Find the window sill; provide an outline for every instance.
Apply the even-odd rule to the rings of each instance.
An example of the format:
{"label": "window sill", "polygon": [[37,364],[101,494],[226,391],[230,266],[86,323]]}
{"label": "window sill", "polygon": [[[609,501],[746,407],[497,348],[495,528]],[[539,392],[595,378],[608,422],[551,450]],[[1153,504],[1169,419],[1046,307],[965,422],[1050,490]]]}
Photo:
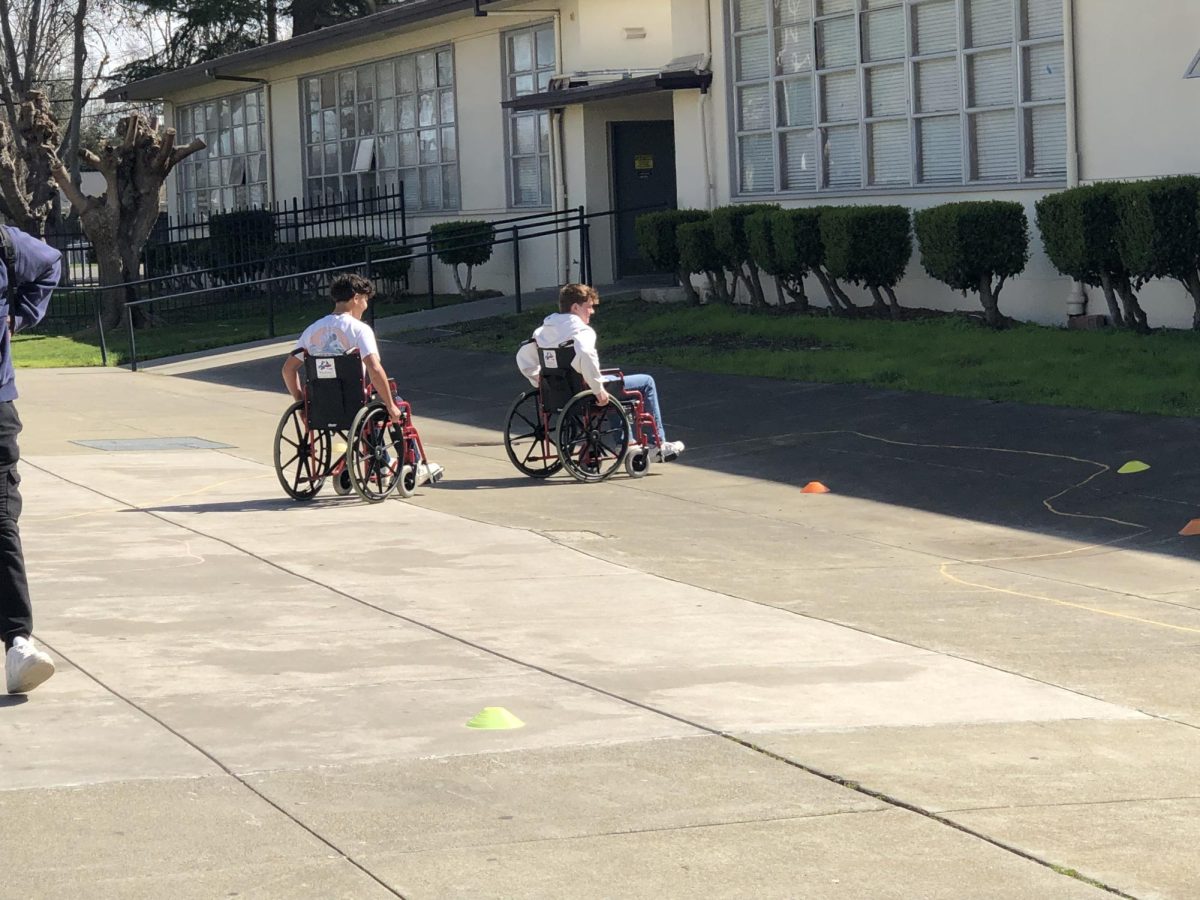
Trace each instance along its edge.
{"label": "window sill", "polygon": [[1050,190],[1061,190],[1067,187],[1065,178],[998,183],[988,182],[954,185],[920,185],[816,191],[746,192],[732,193],[731,201],[751,202],[767,200],[813,200],[818,201],[829,198],[861,198],[885,196],[902,196],[918,194],[952,194]]}

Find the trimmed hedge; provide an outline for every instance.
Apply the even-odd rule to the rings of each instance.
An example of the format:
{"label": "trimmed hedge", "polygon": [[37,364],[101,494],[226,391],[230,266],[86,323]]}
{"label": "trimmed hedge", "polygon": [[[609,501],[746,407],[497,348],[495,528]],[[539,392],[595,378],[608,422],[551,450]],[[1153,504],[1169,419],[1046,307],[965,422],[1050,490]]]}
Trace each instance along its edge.
{"label": "trimmed hedge", "polygon": [[726,259],[717,247],[711,217],[706,216],[704,219],[683,223],[677,227],[677,242],[681,267],[685,272],[703,274],[708,279],[711,295],[723,302],[732,302],[731,293],[725,279]]}
{"label": "trimmed hedge", "polygon": [[638,216],[635,222],[635,235],[640,253],[659,271],[675,274],[692,303],[698,303],[699,299],[691,283],[688,272],[681,265],[676,231],[679,225],[709,219],[709,213],[701,210],[670,210],[648,213]]}
{"label": "trimmed hedge", "polygon": [[768,210],[775,211],[781,208],[773,204],[739,204],[716,208],[712,213],[713,232],[716,248],[726,261],[725,266],[734,276],[735,285],[740,280],[745,284],[753,305],[760,306],[766,305],[758,267],[751,254],[745,229],[746,220],[757,213]]}
{"label": "trimmed hedge", "polygon": [[[1120,222],[1120,191],[1117,183],[1102,183],[1074,188],[1045,196],[1036,203],[1036,220],[1048,258],[1059,272],[1083,283],[1103,289],[1112,325],[1148,331],[1147,319],[1134,292],[1129,271],[1121,260],[1117,239]],[[1117,298],[1125,304],[1123,312]]]}
{"label": "trimmed hedge", "polygon": [[[491,223],[480,220],[461,220],[435,224],[430,230],[432,249],[440,261],[451,267],[456,285],[463,297],[468,299],[472,297],[472,276],[474,267],[488,262],[492,256],[495,237],[494,227]],[[460,276],[459,266],[466,267],[465,279]]]}
{"label": "trimmed hedge", "polygon": [[208,219],[209,239],[213,266],[223,267],[266,259],[276,252],[276,233],[274,217],[270,211],[253,209],[213,214]]}
{"label": "trimmed hedge", "polygon": [[820,235],[824,253],[824,266],[830,277],[868,288],[878,309],[890,308],[892,318],[900,318],[900,306],[893,290],[903,277],[912,254],[912,236],[910,212],[902,206],[851,206],[826,208],[820,215]]}
{"label": "trimmed hedge", "polygon": [[1153,278],[1172,278],[1181,282],[1194,300],[1193,329],[1200,330],[1200,227],[1196,219],[1200,202],[1200,176],[1174,176],[1149,181],[1121,184],[1117,190],[1119,219],[1117,243],[1122,263],[1133,277],[1143,281]]}
{"label": "trimmed hedge", "polygon": [[[756,212],[745,219],[745,229],[750,256],[760,269],[776,279],[779,307],[790,305],[806,313],[810,308],[803,281],[811,268],[808,237],[814,238],[818,259],[820,246],[816,226],[817,217],[804,210],[767,209]],[[794,227],[792,223],[812,220],[811,232],[802,226]],[[784,296],[791,297],[792,303],[788,304]]]}
{"label": "trimmed hedge", "polygon": [[918,211],[914,215],[914,227],[920,247],[922,265],[929,275],[956,290],[978,292],[986,320],[991,327],[1001,327],[1008,321],[999,312],[998,297],[1006,279],[1021,273],[1028,259],[1028,225],[1023,205],[1017,202],[995,201],[969,201],[946,204]]}

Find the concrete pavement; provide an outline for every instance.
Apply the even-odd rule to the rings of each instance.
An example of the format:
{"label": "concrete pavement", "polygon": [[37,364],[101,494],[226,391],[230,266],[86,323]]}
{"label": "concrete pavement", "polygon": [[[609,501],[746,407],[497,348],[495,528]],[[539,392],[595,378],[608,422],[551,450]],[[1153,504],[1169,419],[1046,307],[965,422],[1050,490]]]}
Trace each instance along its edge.
{"label": "concrete pavement", "polygon": [[[376,506],[325,496],[304,507],[284,499],[270,467],[270,436],[285,401],[274,385],[281,345],[150,367],[149,371],[21,371],[26,535],[40,636],[60,657],[60,673],[25,702],[0,701],[0,850],[13,871],[0,896],[265,897],[1188,897],[1196,894],[1198,706],[1190,677],[1200,630],[1200,571],[1191,545],[1170,530],[1199,500],[1185,460],[1189,423],[1051,412],[1047,417],[968,403],[862,391],[661,373],[669,422],[690,453],[641,481],[535,484],[511,470],[498,440],[504,402],[521,387],[506,359],[389,344],[426,442],[450,472],[445,486]],[[72,440],[200,436],[230,449],[105,453]],[[483,706],[505,706],[527,723],[520,730],[480,732],[463,726]],[[1149,480],[1125,483],[1101,468],[1123,454],[1155,455]],[[1074,423],[1088,423],[1092,453],[1069,452]],[[800,495],[799,486],[816,477],[835,493]]]}

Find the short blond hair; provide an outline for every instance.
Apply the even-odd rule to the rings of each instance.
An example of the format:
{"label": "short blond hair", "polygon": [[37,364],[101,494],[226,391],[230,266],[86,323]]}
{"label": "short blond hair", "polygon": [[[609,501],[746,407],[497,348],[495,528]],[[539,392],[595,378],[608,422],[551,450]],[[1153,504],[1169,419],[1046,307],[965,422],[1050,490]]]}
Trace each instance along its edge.
{"label": "short blond hair", "polygon": [[600,297],[597,291],[589,285],[577,283],[565,284],[560,290],[559,299],[559,313],[569,313],[572,306],[578,303],[583,304],[590,302],[594,305],[599,305]]}

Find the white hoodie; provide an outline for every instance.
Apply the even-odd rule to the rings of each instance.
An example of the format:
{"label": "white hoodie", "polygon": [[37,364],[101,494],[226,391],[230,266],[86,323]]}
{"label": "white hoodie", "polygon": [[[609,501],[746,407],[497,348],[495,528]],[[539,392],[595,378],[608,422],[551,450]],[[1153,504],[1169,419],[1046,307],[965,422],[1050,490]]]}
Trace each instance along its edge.
{"label": "white hoodie", "polygon": [[537,347],[552,349],[568,341],[574,341],[575,356],[571,366],[582,375],[585,381],[592,390],[598,392],[604,388],[596,346],[597,336],[594,330],[573,313],[553,313],[545,318],[544,323],[533,332],[534,344],[523,344],[516,357],[518,367],[534,387],[538,386],[540,363]]}

